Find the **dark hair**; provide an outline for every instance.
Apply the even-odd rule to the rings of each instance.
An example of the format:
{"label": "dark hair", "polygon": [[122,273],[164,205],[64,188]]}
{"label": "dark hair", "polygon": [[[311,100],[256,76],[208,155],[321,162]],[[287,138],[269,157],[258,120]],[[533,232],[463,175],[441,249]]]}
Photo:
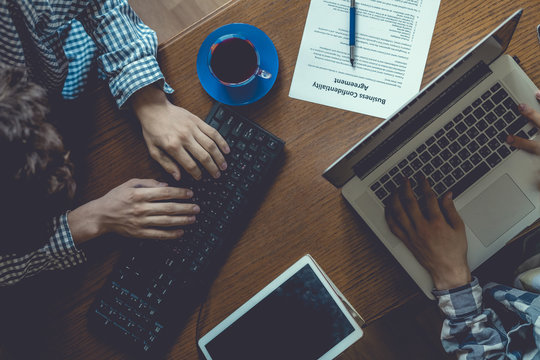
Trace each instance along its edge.
{"label": "dark hair", "polygon": [[62,213],[69,205],[75,190],[75,184],[72,174],[72,165],[69,160],[60,135],[54,126],[47,121],[48,108],[46,90],[28,80],[24,69],[0,67],[0,165],[2,169],[0,173],[0,207],[3,215],[0,221],[1,228],[0,253],[16,253],[36,249],[43,245],[52,233],[51,224],[52,218]]}

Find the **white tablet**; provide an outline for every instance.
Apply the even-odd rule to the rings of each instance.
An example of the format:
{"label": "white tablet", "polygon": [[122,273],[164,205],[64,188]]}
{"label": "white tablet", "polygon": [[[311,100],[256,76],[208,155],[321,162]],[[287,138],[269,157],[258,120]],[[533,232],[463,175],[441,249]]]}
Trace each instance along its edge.
{"label": "white tablet", "polygon": [[199,340],[199,347],[208,360],[254,359],[261,360],[292,359],[296,360],[333,359],[361,337],[363,333],[355,318],[357,314],[321,270],[310,256],[306,255],[298,261]]}

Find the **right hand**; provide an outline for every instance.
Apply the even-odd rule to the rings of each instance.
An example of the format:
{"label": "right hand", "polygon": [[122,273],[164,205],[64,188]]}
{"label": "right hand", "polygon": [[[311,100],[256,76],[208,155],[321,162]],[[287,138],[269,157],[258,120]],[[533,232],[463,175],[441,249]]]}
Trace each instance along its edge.
{"label": "right hand", "polygon": [[200,212],[199,206],[191,203],[178,203],[173,200],[188,200],[194,195],[190,189],[171,187],[164,183],[149,179],[132,179],[110,191],[102,197],[78,208],[68,214],[68,222],[75,242],[80,243],[103,234],[113,232],[126,237],[163,240],[176,239],[182,236],[184,232],[179,227],[191,224],[195,221],[195,215]]}
{"label": "right hand", "polygon": [[[540,155],[540,143],[530,140],[522,138],[518,136],[508,135],[507,138],[507,143],[515,147],[536,155]],[[540,128],[540,114],[527,104],[520,104],[519,109],[522,115],[529,119],[537,128]],[[536,94],[537,100],[540,101],[540,90]]]}

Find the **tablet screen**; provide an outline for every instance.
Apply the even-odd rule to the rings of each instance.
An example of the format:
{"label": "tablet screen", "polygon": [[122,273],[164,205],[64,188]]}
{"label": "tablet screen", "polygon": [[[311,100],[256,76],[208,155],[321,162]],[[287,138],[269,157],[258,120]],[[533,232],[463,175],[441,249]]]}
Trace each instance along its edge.
{"label": "tablet screen", "polygon": [[241,359],[316,359],[322,356],[355,330],[320,280],[309,265],[305,265],[291,277],[208,343],[206,348],[213,359],[218,360]]}

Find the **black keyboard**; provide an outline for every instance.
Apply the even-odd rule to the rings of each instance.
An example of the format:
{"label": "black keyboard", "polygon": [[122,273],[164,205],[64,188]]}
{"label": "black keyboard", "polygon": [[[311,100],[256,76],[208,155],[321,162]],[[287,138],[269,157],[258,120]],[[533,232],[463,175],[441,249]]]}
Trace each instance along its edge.
{"label": "black keyboard", "polygon": [[201,211],[195,223],[184,228],[185,232],[181,239],[172,241],[140,241],[134,249],[130,249],[116,266],[89,312],[89,326],[115,343],[121,342],[127,345],[126,350],[133,350],[137,354],[155,354],[166,351],[176,337],[184,322],[198,304],[203,300],[211,282],[259,201],[260,194],[270,185],[272,175],[276,174],[285,143],[256,124],[221,104],[216,102],[205,121],[218,130],[228,143],[232,151],[226,156],[228,167],[219,179],[214,179],[206,174],[201,181],[184,180],[180,186],[191,188],[195,196],[188,202],[200,205]]}
{"label": "black keyboard", "polygon": [[530,126],[528,120],[520,114],[516,103],[500,83],[496,83],[480,97],[463,109],[463,111],[439,129],[414,151],[400,160],[386,173],[369,186],[383,204],[387,205],[391,197],[391,193],[398,187],[402,177],[408,177],[416,196],[421,197],[420,177],[425,176],[438,197],[452,190],[454,199],[507,158],[517,149],[505,143],[508,134],[529,138],[534,137],[538,131],[536,127]]}

